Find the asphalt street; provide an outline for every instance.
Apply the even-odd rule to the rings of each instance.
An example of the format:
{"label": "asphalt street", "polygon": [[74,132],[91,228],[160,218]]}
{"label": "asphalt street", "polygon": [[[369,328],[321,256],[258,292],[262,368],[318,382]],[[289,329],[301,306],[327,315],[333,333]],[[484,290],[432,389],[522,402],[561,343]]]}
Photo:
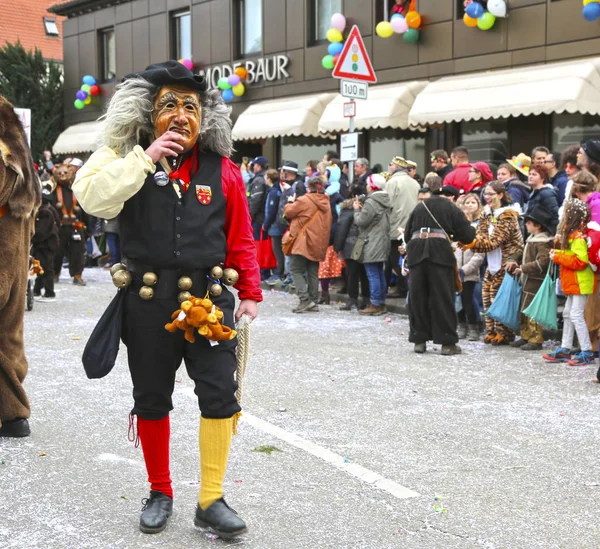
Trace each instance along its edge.
{"label": "asphalt street", "polygon": [[600,431],[598,427],[600,387],[590,382],[597,366],[580,368],[545,364],[537,354],[467,342],[462,356],[443,357],[432,346],[425,355],[415,355],[407,340],[408,318],[396,314],[371,319],[338,310],[337,305],[323,306],[319,313],[291,314],[296,297],[268,291],[252,330],[252,352],[244,385],[243,418],[233,442],[225,487],[227,500],[249,524],[248,535],[227,543],[192,527],[198,489],[198,411],[192,384],[182,368],[176,383],[172,421],[171,469],[175,493],[175,513],[164,533],[146,536],[137,529],[141,500],[149,494],[141,451],[126,439],[132,391],[123,345],[114,371],[102,381],[86,379],[80,357],[89,334],[114,293],[108,273],[94,268],[84,272],[88,287],[74,287],[63,272],[55,303],[38,303],[25,315],[26,347],[30,368],[25,385],[32,403],[31,438],[0,440],[0,549],[105,549],[250,547],[258,549],[387,548],[426,549],[590,549],[600,547]]}

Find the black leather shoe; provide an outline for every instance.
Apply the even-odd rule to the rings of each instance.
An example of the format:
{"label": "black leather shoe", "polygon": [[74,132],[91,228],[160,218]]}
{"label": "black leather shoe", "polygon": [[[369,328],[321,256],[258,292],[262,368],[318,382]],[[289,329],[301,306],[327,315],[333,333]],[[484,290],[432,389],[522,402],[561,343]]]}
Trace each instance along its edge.
{"label": "black leather shoe", "polygon": [[151,534],[158,533],[164,530],[167,524],[168,519],[171,515],[173,510],[173,499],[170,497],[160,492],[152,490],[149,498],[142,500],[143,505],[140,520],[140,530],[145,533]]}
{"label": "black leather shoe", "polygon": [[26,437],[30,435],[30,429],[28,421],[29,420],[21,418],[23,419],[19,419],[8,421],[4,421],[0,430],[0,437],[13,437],[17,438]]}
{"label": "black leather shoe", "polygon": [[222,539],[228,540],[247,532],[247,528],[245,523],[229,505],[221,498],[209,506],[206,510],[202,510],[198,504],[194,523],[196,527],[203,528],[209,528]]}

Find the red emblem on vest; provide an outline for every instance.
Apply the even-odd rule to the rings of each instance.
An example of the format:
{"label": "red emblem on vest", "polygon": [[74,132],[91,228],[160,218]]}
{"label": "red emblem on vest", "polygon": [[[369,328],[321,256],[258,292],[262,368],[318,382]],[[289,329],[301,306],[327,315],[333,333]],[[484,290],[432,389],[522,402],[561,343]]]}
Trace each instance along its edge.
{"label": "red emblem on vest", "polygon": [[212,199],[212,191],[210,186],[200,185],[196,185],[196,195],[199,202],[203,205],[207,205],[211,203]]}

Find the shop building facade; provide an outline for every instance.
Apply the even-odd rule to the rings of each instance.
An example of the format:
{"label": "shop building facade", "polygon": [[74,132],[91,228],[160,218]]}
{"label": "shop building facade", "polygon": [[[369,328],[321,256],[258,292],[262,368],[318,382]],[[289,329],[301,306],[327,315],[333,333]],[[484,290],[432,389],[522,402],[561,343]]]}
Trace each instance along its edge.
{"label": "shop building facade", "polygon": [[[416,6],[423,19],[419,43],[405,44],[399,34],[383,40],[375,34],[376,24],[385,18],[386,0],[71,0],[50,8],[53,13],[67,17],[63,24],[66,125],[70,126],[55,147],[58,153],[92,152],[67,148],[92,149],[97,125],[93,122],[102,114],[103,104],[125,74],[144,69],[149,63],[190,57],[196,66],[203,69],[212,86],[238,66],[245,66],[249,73],[245,94],[232,102],[236,158],[264,154],[275,166],[283,160],[293,160],[302,165],[310,158],[320,159],[326,150],[338,147],[338,134],[348,129],[338,82],[320,63],[328,47],[325,36],[332,13],[340,12],[361,31],[379,83],[370,86],[367,100],[357,100],[356,128],[361,132],[360,154],[385,167],[396,153],[419,162],[419,173],[428,172],[428,154],[432,149],[467,145],[473,159],[496,163],[541,144],[557,151],[581,139],[600,136],[600,44],[600,22],[586,22],[581,13],[581,0],[508,0],[509,18],[499,19],[489,32],[464,25],[462,0],[417,0]],[[80,112],[72,104],[84,74],[96,76],[103,95]]]}

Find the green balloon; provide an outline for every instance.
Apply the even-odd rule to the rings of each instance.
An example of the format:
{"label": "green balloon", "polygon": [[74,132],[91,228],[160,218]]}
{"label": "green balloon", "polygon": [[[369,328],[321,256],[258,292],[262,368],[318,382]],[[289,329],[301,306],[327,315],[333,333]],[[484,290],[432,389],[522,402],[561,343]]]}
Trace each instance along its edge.
{"label": "green balloon", "polygon": [[486,11],[482,16],[477,19],[477,25],[480,30],[489,30],[494,26],[496,18],[494,15]]}
{"label": "green balloon", "polygon": [[416,43],[419,39],[420,34],[419,30],[413,28],[409,28],[408,30],[403,33],[403,39],[405,43]]}
{"label": "green balloon", "polygon": [[218,87],[222,90],[226,90],[231,88],[231,86],[229,83],[227,78],[225,77],[223,77],[218,80]]}
{"label": "green balloon", "polygon": [[84,91],[89,94],[90,94],[91,86],[86,84],[83,84],[80,89],[83,91]]}
{"label": "green balloon", "polygon": [[85,103],[81,100],[80,99],[76,99],[74,102],[74,105],[76,109],[80,110],[84,108],[85,107]]}
{"label": "green balloon", "polygon": [[333,56],[329,55],[326,55],[322,60],[322,66],[326,69],[330,70],[334,68],[334,61]]}

